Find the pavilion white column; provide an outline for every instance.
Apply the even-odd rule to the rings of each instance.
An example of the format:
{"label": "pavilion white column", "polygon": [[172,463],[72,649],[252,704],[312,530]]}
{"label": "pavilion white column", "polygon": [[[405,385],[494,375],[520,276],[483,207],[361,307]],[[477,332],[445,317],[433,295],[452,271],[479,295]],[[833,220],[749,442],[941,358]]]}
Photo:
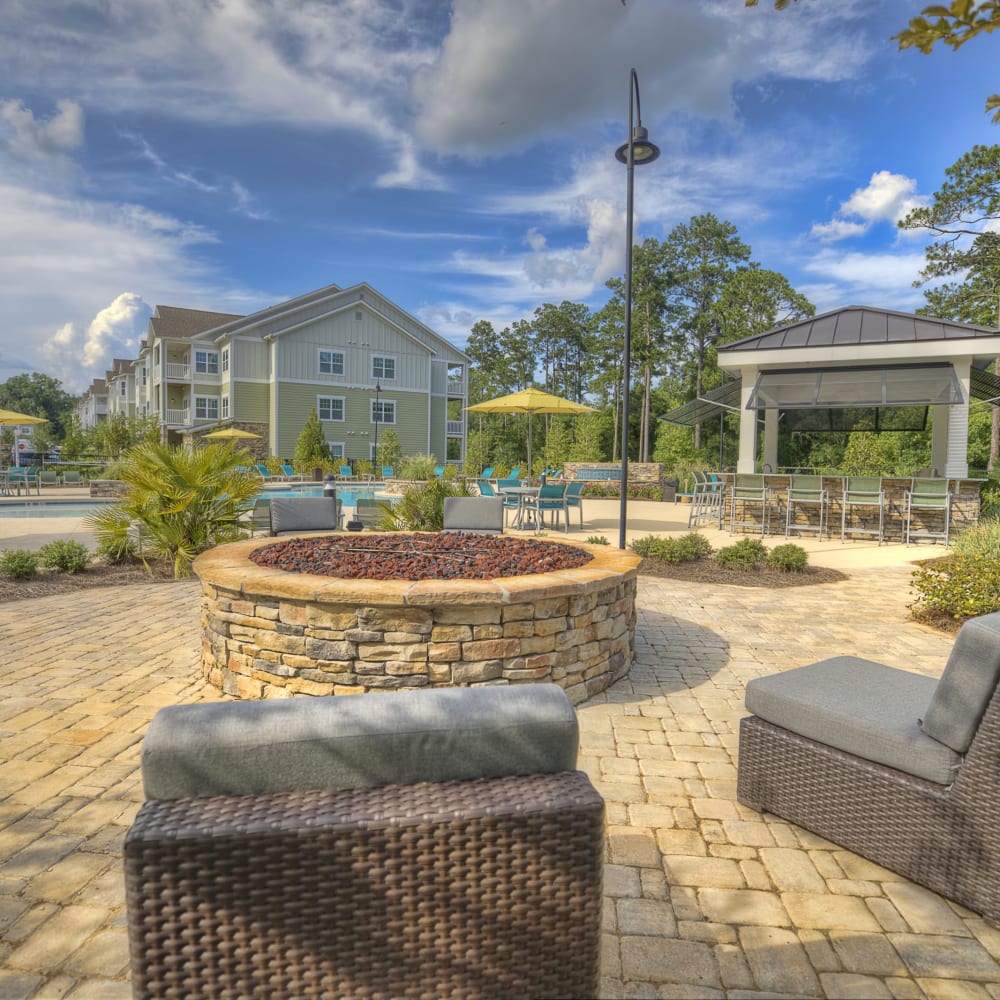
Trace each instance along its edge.
{"label": "pavilion white column", "polygon": [[741,373],[742,379],[740,409],[739,448],[737,467],[737,473],[754,473],[756,461],[756,434],[757,414],[756,410],[748,410],[747,406],[756,380],[756,369],[743,369]]}
{"label": "pavilion white column", "polygon": [[931,465],[938,475],[943,475],[947,461],[948,449],[948,432],[950,421],[950,412],[953,407],[944,405],[940,405],[932,407],[931,449]]}
{"label": "pavilion white column", "polygon": [[968,478],[968,457],[967,459],[971,358],[957,358],[952,361],[961,388],[965,402],[949,407],[947,456],[943,473],[946,478],[961,479]]}
{"label": "pavilion white column", "polygon": [[764,410],[763,466],[772,473],[777,472],[778,437],[779,409],[769,408]]}

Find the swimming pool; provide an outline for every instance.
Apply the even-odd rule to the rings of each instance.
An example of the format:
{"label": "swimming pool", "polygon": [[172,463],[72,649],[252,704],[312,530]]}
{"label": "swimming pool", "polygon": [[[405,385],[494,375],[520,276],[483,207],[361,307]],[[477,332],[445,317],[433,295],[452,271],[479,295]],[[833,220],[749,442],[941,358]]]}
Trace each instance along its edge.
{"label": "swimming pool", "polygon": [[111,501],[20,501],[20,502],[0,504],[0,518],[54,518],[58,517],[81,518],[93,513],[112,502]]}

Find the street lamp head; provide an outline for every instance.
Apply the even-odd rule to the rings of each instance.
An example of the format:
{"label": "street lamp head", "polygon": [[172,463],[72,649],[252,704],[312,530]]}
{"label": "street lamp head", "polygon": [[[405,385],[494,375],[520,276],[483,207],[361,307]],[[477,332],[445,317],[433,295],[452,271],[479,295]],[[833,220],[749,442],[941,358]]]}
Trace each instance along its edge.
{"label": "street lamp head", "polygon": [[636,125],[633,129],[632,142],[624,144],[617,149],[615,155],[618,161],[627,165],[629,147],[632,146],[632,164],[642,164],[654,162],[660,156],[660,150],[655,144],[648,140],[648,131],[641,125]]}

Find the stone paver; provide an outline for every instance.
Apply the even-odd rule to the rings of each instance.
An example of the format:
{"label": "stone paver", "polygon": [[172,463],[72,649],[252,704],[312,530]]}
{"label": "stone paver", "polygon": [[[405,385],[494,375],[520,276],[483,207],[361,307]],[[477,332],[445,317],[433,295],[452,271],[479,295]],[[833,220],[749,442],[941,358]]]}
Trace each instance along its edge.
{"label": "stone paver", "polygon": [[[579,708],[582,766],[606,798],[608,815],[602,995],[609,997],[797,997],[1000,998],[1000,931],[982,918],[777,817],[762,817],[735,801],[737,734],[746,681],[840,652],[881,660],[938,676],[952,640],[908,620],[909,570],[905,565],[854,571],[845,583],[772,592],[753,588],[716,588],[650,577],[639,580],[637,658],[630,677]],[[137,759],[142,736],[155,711],[163,705],[221,698],[198,675],[199,590],[196,582],[102,589],[0,607],[0,903],[0,999],[113,998],[129,996],[121,851],[124,835],[143,797]]]}

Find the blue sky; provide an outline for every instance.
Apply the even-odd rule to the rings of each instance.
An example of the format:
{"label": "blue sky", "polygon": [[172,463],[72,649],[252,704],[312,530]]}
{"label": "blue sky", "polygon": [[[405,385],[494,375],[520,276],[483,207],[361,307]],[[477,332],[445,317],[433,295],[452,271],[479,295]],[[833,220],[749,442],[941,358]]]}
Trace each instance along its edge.
{"label": "blue sky", "polygon": [[894,221],[941,186],[946,168],[976,143],[1000,143],[1000,132],[983,112],[984,98],[1000,89],[1000,37],[981,36],[957,52],[900,52],[889,38],[925,5],[897,0],[805,0],[778,14],[768,0],[751,10],[737,0],[436,0],[4,0],[0,16],[0,382],[20,372],[45,371],[78,393],[117,356],[134,357],[155,304],[246,313],[329,284],[367,282],[459,346],[479,318],[503,327],[546,302],[581,301],[596,309],[608,298],[604,282],[624,268],[625,169],[612,154],[627,137],[628,69],[638,70],[643,122],[663,152],[657,163],[636,169],[636,238],[665,238],[673,226],[706,211],[733,222],[761,265],[780,271],[821,310],[854,303],[912,310],[923,298],[911,285],[923,262],[924,238],[898,233]]}

